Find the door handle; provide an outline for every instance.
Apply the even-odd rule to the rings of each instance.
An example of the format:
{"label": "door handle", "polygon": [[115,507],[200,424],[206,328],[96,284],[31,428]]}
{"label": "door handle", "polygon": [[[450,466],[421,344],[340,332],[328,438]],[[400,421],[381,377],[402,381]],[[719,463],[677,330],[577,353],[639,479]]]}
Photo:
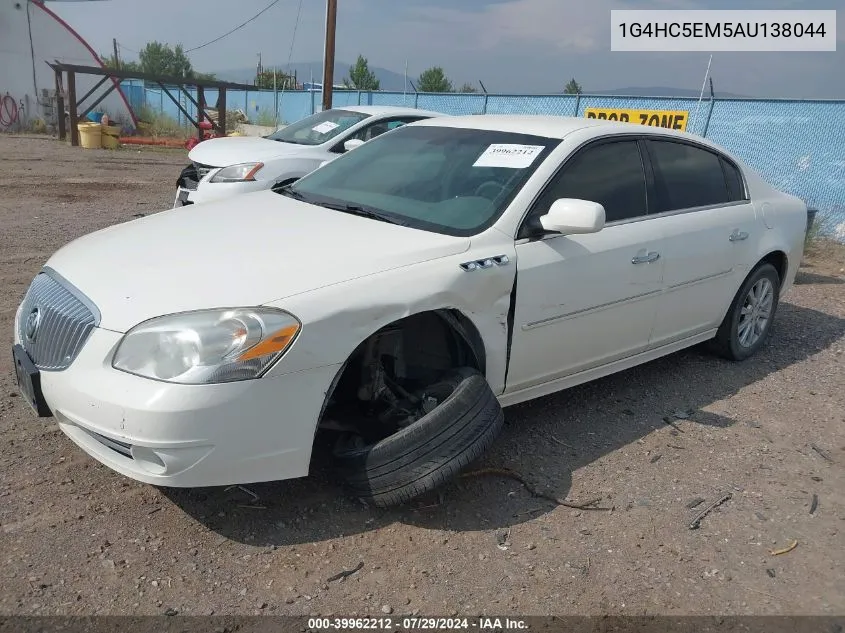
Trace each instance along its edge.
{"label": "door handle", "polygon": [[648,253],[639,254],[632,258],[632,264],[636,264],[649,263],[656,261],[661,255],[657,252],[646,252]]}
{"label": "door handle", "polygon": [[729,241],[733,242],[746,240],[749,236],[749,233],[735,229],[729,237]]}

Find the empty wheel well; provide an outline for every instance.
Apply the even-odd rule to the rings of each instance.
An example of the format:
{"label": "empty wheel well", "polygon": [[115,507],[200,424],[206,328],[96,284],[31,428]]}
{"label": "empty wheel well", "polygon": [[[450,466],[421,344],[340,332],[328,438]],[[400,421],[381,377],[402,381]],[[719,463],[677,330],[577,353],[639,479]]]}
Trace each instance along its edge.
{"label": "empty wheel well", "polygon": [[788,262],[786,254],[781,251],[773,251],[763,258],[760,263],[768,263],[774,266],[778,273],[782,285],[787,275],[788,267]]}
{"label": "empty wheel well", "polygon": [[460,367],[470,367],[485,374],[486,358],[482,338],[471,321],[457,310],[444,309],[419,313],[393,322],[381,328],[359,344],[344,364],[327,395],[320,418],[319,429],[354,432],[366,426],[368,432],[386,436],[412,421],[418,413],[416,400],[427,387],[435,383],[448,371]]}

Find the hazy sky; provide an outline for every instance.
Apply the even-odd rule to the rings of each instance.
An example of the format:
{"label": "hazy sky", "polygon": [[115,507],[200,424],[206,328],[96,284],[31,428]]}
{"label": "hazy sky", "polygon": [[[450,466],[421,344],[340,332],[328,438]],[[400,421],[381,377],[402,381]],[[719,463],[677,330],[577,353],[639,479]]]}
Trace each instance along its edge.
{"label": "hazy sky", "polygon": [[[587,92],[632,86],[667,86],[700,90],[709,54],[705,53],[610,53],[610,8],[837,9],[837,52],[822,53],[716,53],[713,58],[712,74],[716,90],[757,96],[795,98],[845,98],[845,0],[338,0],[337,61],[352,62],[361,52],[371,64],[402,73],[407,59],[409,76],[415,77],[428,66],[441,65],[455,84],[481,79],[490,92],[558,92],[573,75]],[[150,39],[192,48],[216,37],[263,9],[271,0],[108,0],[85,2],[50,2],[50,7],[67,20],[100,52],[110,51],[116,36],[127,60]],[[254,67],[260,51],[265,65],[286,65],[289,58],[299,0],[283,0],[251,24],[219,42],[189,54],[196,69],[209,72]],[[325,0],[302,0],[299,26],[293,43],[292,62],[309,62],[322,59],[325,12]]]}

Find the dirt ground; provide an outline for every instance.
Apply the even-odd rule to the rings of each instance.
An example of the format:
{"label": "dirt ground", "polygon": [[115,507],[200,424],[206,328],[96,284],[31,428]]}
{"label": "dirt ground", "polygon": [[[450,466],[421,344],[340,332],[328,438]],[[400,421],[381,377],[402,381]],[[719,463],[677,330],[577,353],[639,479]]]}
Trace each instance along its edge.
{"label": "dirt ground", "polygon": [[[845,370],[845,246],[819,246],[806,260],[795,286],[783,299],[769,345],[754,359],[734,365],[696,348],[557,395],[506,409],[507,427],[491,452],[473,468],[507,468],[517,471],[539,491],[580,503],[600,498],[598,505],[614,511],[570,509],[532,495],[516,481],[494,475],[465,477],[404,509],[374,510],[347,496],[320,459],[307,479],[248,486],[257,499],[243,489],[161,490],[129,480],[99,465],[64,437],[53,422],[36,419],[16,392],[8,347],[0,363],[0,614],[197,614],[394,615],[697,614],[845,614]],[[185,152],[126,149],[114,152],[74,149],[48,138],[0,136],[0,330],[4,344],[11,347],[13,314],[33,275],[57,247],[87,232],[170,207],[177,173],[186,163]],[[730,493],[731,497],[690,530],[695,515]],[[364,565],[343,581],[328,578]]]}

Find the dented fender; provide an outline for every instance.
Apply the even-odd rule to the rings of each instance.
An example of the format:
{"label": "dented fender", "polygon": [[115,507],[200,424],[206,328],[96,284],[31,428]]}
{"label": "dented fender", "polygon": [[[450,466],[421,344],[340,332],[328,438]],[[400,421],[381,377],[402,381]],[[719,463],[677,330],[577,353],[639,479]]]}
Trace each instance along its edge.
{"label": "dented fender", "polygon": [[[497,395],[504,391],[509,337],[509,320],[516,267],[514,247],[500,233],[493,247],[474,244],[465,253],[394,269],[275,301],[270,304],[293,313],[303,324],[297,339],[286,354],[267,375],[279,375],[345,362],[361,342],[386,325],[410,316],[429,311],[452,309],[458,311],[474,325],[483,341],[486,363],[485,373],[490,386]],[[466,271],[460,264],[505,254],[508,263]]]}

